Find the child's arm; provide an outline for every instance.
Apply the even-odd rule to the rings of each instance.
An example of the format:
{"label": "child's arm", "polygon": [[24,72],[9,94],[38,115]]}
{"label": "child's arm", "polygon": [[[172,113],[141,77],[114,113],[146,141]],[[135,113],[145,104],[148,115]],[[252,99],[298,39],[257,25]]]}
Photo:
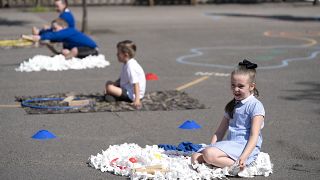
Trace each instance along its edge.
{"label": "child's arm", "polygon": [[212,138],[211,143],[212,144],[216,143],[218,141],[222,140],[228,128],[229,123],[229,119],[224,116],[218,128]]}
{"label": "child's arm", "polygon": [[23,39],[31,41],[38,42],[40,40],[40,36],[38,35],[23,35],[21,36],[22,38]]}
{"label": "child's arm", "polygon": [[133,87],[134,91],[135,97],[133,104],[135,107],[139,108],[141,106],[140,97],[140,88],[139,83],[135,83],[133,84],[134,88]]}
{"label": "child's arm", "polygon": [[250,154],[251,154],[257,143],[261,126],[264,120],[264,116],[258,115],[259,116],[254,116],[251,122],[252,122],[250,136],[246,146],[239,159],[239,162],[240,168],[244,168],[245,167],[245,163]]}
{"label": "child's arm", "polygon": [[65,38],[70,37],[72,35],[77,34],[76,30],[75,30],[72,28],[65,28],[67,29],[63,29],[58,31],[51,31],[44,33],[40,35],[42,41],[43,40],[47,40],[59,42],[64,42],[65,40]]}

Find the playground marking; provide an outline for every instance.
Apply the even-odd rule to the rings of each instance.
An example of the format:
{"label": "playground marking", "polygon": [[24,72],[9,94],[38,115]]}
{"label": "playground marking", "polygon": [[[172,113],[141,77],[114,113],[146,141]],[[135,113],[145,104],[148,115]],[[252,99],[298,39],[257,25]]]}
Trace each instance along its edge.
{"label": "playground marking", "polygon": [[177,88],[175,89],[179,91],[180,91],[194,85],[199,83],[209,78],[209,76],[204,76],[195,80],[185,84]]}
{"label": "playground marking", "polygon": [[200,78],[185,84],[175,89],[179,91],[185,89],[201,82],[206,80],[211,76],[227,77],[230,76],[230,73],[226,73],[210,72],[196,72],[195,75],[198,76],[204,76]]}
{"label": "playground marking", "polygon": [[196,72],[195,75],[198,76],[215,76],[222,77],[226,77],[230,76],[230,73],[225,73],[211,72]]}
{"label": "playground marking", "polygon": [[278,37],[283,38],[294,39],[308,41],[310,42],[308,43],[300,45],[304,47],[309,47],[313,46],[317,44],[317,41],[313,39],[309,38],[301,37],[297,36],[294,34],[293,34],[286,32],[281,32],[278,34],[273,33],[269,31],[264,32],[264,35],[270,37]]}
{"label": "playground marking", "polygon": [[17,105],[0,105],[0,108],[18,108],[22,106],[19,104],[15,104]]}
{"label": "playground marking", "polygon": [[[309,38],[304,37],[300,37],[300,34],[293,34],[295,33],[282,32],[277,33],[273,32],[267,31],[262,34],[268,37],[274,37],[299,40],[306,41],[308,42],[303,44],[297,45],[285,45],[263,46],[227,46],[209,47],[205,47],[193,48],[189,50],[190,54],[180,56],[175,60],[182,64],[186,64],[196,66],[210,67],[226,69],[233,69],[235,66],[215,64],[208,63],[194,62],[198,58],[203,55],[205,51],[212,50],[261,50],[284,49],[304,49],[309,48],[318,44],[317,40]],[[315,59],[320,52],[319,47],[312,47],[313,51],[304,57],[296,57],[292,58],[282,59],[279,65],[261,66],[257,69],[275,69],[282,68],[289,65],[289,62],[305,60],[310,60]],[[313,33],[308,36],[319,36],[319,33]],[[303,35],[306,36],[308,35]]]}

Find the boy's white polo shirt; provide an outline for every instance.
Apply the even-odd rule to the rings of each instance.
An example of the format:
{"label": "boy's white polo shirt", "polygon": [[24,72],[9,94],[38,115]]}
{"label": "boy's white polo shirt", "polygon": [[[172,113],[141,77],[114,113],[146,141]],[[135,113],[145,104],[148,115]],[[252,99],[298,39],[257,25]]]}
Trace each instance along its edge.
{"label": "boy's white polo shirt", "polygon": [[128,92],[128,97],[132,100],[134,100],[135,99],[134,90],[133,84],[138,83],[139,83],[140,91],[140,98],[143,98],[145,93],[146,85],[146,79],[144,71],[137,61],[136,60],[132,58],[133,59],[128,60],[126,64],[123,65],[122,70],[120,76],[120,87],[125,88]]}

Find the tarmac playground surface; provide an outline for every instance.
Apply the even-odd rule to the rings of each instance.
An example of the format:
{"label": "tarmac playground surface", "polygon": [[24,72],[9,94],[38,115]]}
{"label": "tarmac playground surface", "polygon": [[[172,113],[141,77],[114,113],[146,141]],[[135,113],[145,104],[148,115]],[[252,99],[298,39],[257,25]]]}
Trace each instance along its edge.
{"label": "tarmac playground surface", "polygon": [[[208,143],[222,117],[225,104],[232,98],[229,86],[229,74],[234,66],[246,57],[259,65],[257,83],[266,112],[262,151],[268,153],[274,166],[274,172],[268,179],[319,179],[320,171],[320,82],[319,78],[320,60],[320,8],[306,3],[240,5],[157,6],[153,7],[137,6],[88,7],[89,28],[93,37],[99,45],[102,52],[111,65],[102,69],[71,70],[56,72],[18,72],[14,70],[22,62],[38,54],[52,55],[45,47],[33,48],[0,48],[0,179],[126,179],[109,173],[103,173],[90,167],[86,163],[90,155],[95,155],[113,145],[125,143],[136,143],[141,146],[157,144],[171,144],[176,145],[183,141],[190,141],[194,143]],[[147,81],[147,91],[168,90],[179,88],[210,108],[205,109],[176,111],[148,111],[57,114],[37,115],[29,115],[14,102],[16,96],[33,96],[72,91],[82,93],[102,92],[106,81],[116,79],[119,75],[121,64],[117,62],[115,44],[124,39],[130,39],[136,42],[138,48],[136,57],[146,72],[158,74],[159,81]],[[23,12],[19,9],[0,9],[0,40],[15,39],[22,34],[29,34],[32,26],[40,26],[58,15],[54,13],[37,13]],[[42,128],[55,134],[57,138],[45,141],[34,140],[30,137]],[[203,127],[199,130],[189,131],[178,129],[178,125],[191,118]],[[82,16],[80,7],[71,7],[79,26]],[[265,177],[255,177],[255,179],[266,179]]]}

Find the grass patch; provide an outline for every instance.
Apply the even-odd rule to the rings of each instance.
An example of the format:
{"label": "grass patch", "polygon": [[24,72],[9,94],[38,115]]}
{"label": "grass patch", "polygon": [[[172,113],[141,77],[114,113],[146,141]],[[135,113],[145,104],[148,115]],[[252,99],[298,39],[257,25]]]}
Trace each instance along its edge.
{"label": "grass patch", "polygon": [[41,6],[37,6],[32,8],[31,8],[27,11],[32,12],[39,13],[44,12],[48,12],[52,11],[52,8],[45,7]]}

